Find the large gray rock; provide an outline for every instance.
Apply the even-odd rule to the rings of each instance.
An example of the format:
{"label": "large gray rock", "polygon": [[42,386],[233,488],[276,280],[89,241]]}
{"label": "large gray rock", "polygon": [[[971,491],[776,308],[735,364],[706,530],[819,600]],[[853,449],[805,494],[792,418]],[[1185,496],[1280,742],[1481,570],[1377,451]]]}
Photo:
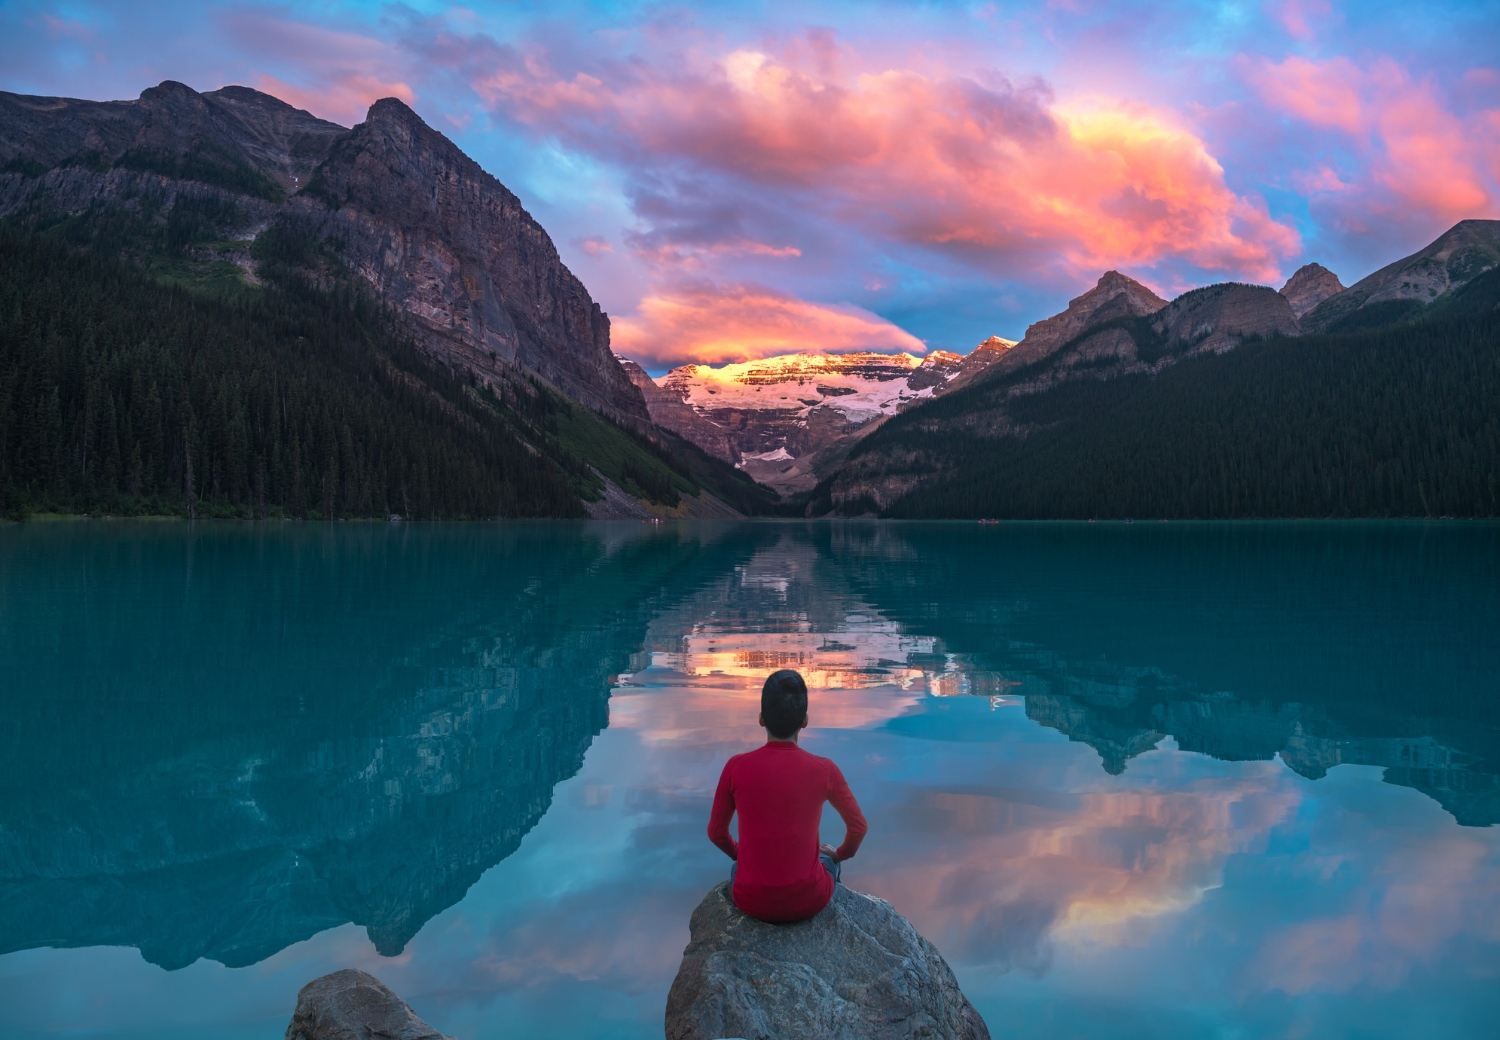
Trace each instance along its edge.
{"label": "large gray rock", "polygon": [[788,925],[767,924],[743,914],[730,901],[727,882],[710,891],[691,917],[691,939],[668,997],[665,1028],[667,1040],[711,1040],[732,1037],[748,1040],[892,1040],[919,1037],[941,1040],[988,1040],[989,1033],[981,1017],[961,992],[954,975],[936,948],[887,902],[838,886],[831,904],[811,920]]}
{"label": "large gray rock", "polygon": [[296,1009],[285,1035],[285,1040],[452,1040],[420,1019],[402,999],[373,976],[355,969],[345,969],[316,979],[305,986],[299,993]]}

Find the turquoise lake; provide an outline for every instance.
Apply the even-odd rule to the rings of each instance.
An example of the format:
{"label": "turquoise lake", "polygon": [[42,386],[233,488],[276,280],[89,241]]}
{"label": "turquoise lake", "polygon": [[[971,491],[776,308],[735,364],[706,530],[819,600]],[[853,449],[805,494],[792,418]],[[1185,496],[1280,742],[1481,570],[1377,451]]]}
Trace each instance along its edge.
{"label": "turquoise lake", "polygon": [[[377,974],[438,1029],[458,1037],[656,1038],[693,907],[729,866],[703,833],[718,772],[729,755],[755,746],[759,682],[776,667],[800,668],[813,690],[806,746],[839,762],[872,825],[844,883],[889,899],[942,950],[997,1038],[1493,1037],[1500,1004],[1500,526],[1456,523],[1084,524],[253,524],[85,521],[0,527],[0,1032],[9,1037],[279,1039],[304,982],[349,965]],[[843,835],[830,809],[824,840]]]}

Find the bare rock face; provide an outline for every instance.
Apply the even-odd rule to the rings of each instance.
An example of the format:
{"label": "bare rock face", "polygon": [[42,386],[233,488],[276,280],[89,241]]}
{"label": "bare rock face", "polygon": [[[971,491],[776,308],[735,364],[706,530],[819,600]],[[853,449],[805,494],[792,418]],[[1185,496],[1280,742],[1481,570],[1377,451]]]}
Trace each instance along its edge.
{"label": "bare rock face", "polygon": [[345,969],[319,978],[304,986],[299,993],[295,1012],[285,1034],[285,1040],[441,1040],[452,1040],[420,1019],[402,999],[370,974],[354,969]]}
{"label": "bare rock face", "polygon": [[1377,271],[1340,293],[1327,299],[1306,314],[1302,324],[1310,332],[1323,331],[1359,309],[1390,301],[1410,301],[1427,304],[1500,264],[1500,220],[1462,220],[1425,248]]}
{"label": "bare rock face", "polygon": [[627,376],[641,392],[652,421],[664,428],[675,432],[709,454],[731,464],[739,460],[733,441],[728,431],[701,415],[690,405],[682,394],[659,386],[646,371],[634,362],[621,358],[620,363]]}
{"label": "bare rock face", "polygon": [[1094,288],[1072,300],[1063,312],[1030,325],[1024,337],[992,367],[992,371],[1011,371],[1044,359],[1078,338],[1090,328],[1115,318],[1149,316],[1167,306],[1167,302],[1136,281],[1116,271],[1107,271],[1099,280]]}
{"label": "bare rock face", "polygon": [[998,336],[992,336],[976,346],[970,354],[962,358],[957,372],[942,392],[960,388],[972,382],[999,362],[1017,345],[1018,341],[1005,339]]}
{"label": "bare rock face", "polygon": [[839,355],[793,354],[719,366],[683,365],[655,381],[636,366],[628,373],[645,394],[652,421],[739,468],[755,480],[784,494],[810,490],[817,482],[819,464],[913,402],[933,397],[951,380],[963,360],[960,355],[935,350],[924,358],[864,352]]}
{"label": "bare rock face", "polygon": [[1335,273],[1316,263],[1309,263],[1298,269],[1280,291],[1290,304],[1294,314],[1299,319],[1323,301],[1345,290]]}
{"label": "bare rock face", "polygon": [[644,401],[609,349],[609,320],[581,283],[561,262],[549,236],[521,205],[519,199],[399,100],[387,97],[371,106],[366,121],[338,140],[306,191],[334,210],[346,261],[384,298],[409,314],[470,366],[482,371],[503,362],[535,373],[586,406],[631,423],[649,423]]}
{"label": "bare rock face", "polygon": [[989,1040],[985,1022],[964,996],[943,957],[888,902],[838,886],[831,904],[813,919],[789,925],[766,924],[741,913],[730,901],[727,882],[710,891],[691,916],[691,939],[668,997],[665,1028],[666,1040],[711,1040],[723,1037],[770,1040],[794,1037],[822,1040],[894,1040],[921,1037],[936,1040]]}
{"label": "bare rock face", "polygon": [[1152,323],[1153,330],[1166,338],[1169,348],[1186,348],[1185,355],[1227,351],[1246,338],[1273,335],[1299,335],[1300,326],[1286,297],[1269,287],[1232,283],[1221,283],[1185,293],[1159,312]]}

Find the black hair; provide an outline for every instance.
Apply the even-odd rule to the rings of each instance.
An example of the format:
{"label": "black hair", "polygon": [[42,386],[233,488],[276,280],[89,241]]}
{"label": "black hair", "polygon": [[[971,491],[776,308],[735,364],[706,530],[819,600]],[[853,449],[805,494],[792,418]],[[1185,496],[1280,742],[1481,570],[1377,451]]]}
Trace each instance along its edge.
{"label": "black hair", "polygon": [[766,680],[762,688],[761,709],[764,724],[771,739],[791,740],[803,726],[807,714],[808,690],[802,677],[796,670],[784,669],[772,673]]}

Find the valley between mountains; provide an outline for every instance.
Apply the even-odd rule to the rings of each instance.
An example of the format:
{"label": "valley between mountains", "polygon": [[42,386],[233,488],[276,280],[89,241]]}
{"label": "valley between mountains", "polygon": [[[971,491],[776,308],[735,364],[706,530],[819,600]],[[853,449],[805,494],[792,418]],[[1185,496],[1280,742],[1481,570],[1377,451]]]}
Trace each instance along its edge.
{"label": "valley between mountains", "polygon": [[993,336],[967,354],[801,353],[720,366],[686,365],[657,378],[610,350],[610,321],[516,196],[396,99],[381,100],[350,130],[242,86],[202,94],[168,81],[132,101],[106,102],[0,94],[0,508],[10,516],[61,513],[337,518],[872,516],[1066,518],[1500,516],[1500,220],[1463,220],[1429,245],[1348,286],[1320,264],[1306,264],[1279,289],[1234,283],[1205,286],[1168,301],[1116,270],[1016,341]]}

